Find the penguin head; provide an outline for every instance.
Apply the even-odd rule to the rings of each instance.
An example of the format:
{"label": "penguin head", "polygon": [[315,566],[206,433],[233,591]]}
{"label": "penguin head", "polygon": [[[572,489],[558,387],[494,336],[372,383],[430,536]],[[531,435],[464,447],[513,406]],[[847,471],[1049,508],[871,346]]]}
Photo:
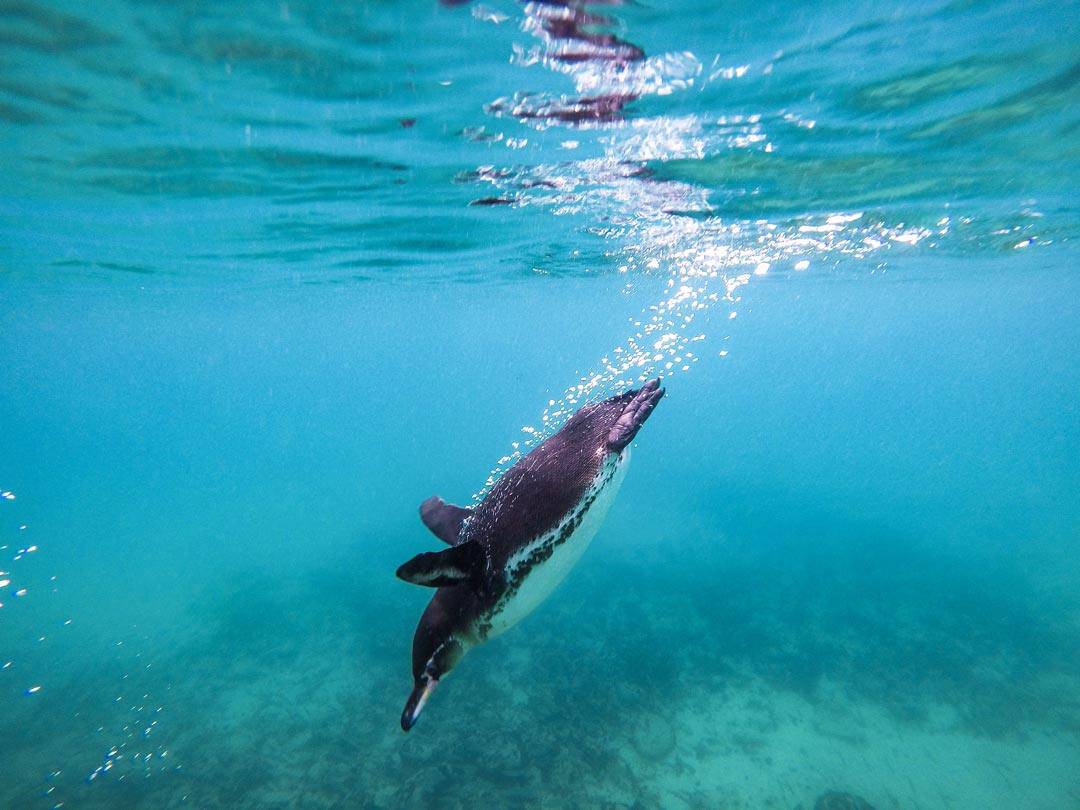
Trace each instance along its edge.
{"label": "penguin head", "polygon": [[439,682],[437,678],[432,678],[425,675],[417,682],[406,703],[401,716],[401,726],[404,732],[408,732],[416,722],[425,704]]}
{"label": "penguin head", "polygon": [[448,610],[437,595],[425,610],[414,635],[412,657],[414,686],[401,715],[401,726],[404,731],[409,731],[416,722],[430,696],[441,679],[454,668],[465,652],[465,647],[455,632],[454,611]]}

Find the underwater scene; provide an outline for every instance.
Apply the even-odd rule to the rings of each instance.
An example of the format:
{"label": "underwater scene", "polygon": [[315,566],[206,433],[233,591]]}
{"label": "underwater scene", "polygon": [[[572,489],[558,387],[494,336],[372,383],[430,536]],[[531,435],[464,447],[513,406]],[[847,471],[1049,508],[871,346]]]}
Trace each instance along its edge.
{"label": "underwater scene", "polygon": [[0,0],[0,808],[721,808],[802,810],[1080,808],[1080,7],[1074,3],[962,0],[779,3],[630,0],[268,2]]}

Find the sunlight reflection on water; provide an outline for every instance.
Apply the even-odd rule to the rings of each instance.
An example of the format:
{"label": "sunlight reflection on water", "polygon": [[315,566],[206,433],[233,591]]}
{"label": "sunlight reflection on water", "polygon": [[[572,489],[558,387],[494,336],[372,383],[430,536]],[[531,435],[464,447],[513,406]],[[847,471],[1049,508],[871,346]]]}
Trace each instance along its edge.
{"label": "sunlight reflection on water", "polygon": [[[582,215],[602,223],[591,230],[616,243],[619,273],[665,278],[662,296],[629,321],[633,331],[546,405],[537,423],[523,426],[522,435],[496,464],[474,498],[480,500],[506,469],[562,425],[582,404],[612,395],[660,374],[665,379],[686,373],[706,355],[710,335],[703,325],[711,309],[722,303],[730,308],[729,320],[737,316],[741,287],[775,269],[806,271],[813,261],[843,256],[864,260],[895,245],[915,246],[924,239],[949,233],[949,218],[942,219],[937,230],[872,219],[859,210],[800,216],[795,223],[715,217],[706,188],[685,182],[654,179],[648,163],[658,161],[699,160],[738,150],[774,151],[762,114],[720,116],[706,127],[699,115],[637,117],[627,121],[620,116],[623,103],[649,95],[670,95],[689,91],[702,76],[702,62],[690,52],[629,60],[607,50],[598,58],[566,59],[566,39],[550,33],[551,15],[582,14],[581,10],[527,3],[521,29],[542,41],[528,48],[515,44],[513,62],[524,68],[539,65],[572,78],[577,98],[525,93],[491,102],[487,111],[494,116],[510,115],[539,130],[558,126],[574,129],[573,148],[590,135],[602,149],[603,157],[528,166],[480,167],[473,179],[493,185],[502,201],[545,207],[555,216]],[[722,68],[716,56],[705,82],[743,78],[748,67]],[[811,130],[817,122],[787,112],[782,122]],[[602,108],[592,101],[608,98],[615,100]],[[728,356],[727,348],[716,350],[716,357]],[[617,38],[608,48],[624,47]]]}

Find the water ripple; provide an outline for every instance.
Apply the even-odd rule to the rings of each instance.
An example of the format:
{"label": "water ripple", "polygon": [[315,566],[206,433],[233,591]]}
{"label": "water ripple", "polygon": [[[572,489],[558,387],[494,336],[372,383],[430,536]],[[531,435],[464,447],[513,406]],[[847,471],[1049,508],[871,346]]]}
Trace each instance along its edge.
{"label": "water ripple", "polygon": [[[531,276],[532,264],[512,260],[538,238],[530,208],[563,216],[545,273],[648,272],[623,258],[636,210],[649,224],[664,216],[701,220],[703,231],[755,233],[764,218],[791,241],[834,214],[859,212],[878,229],[848,241],[894,245],[892,229],[923,233],[919,247],[996,253],[1068,240],[1074,230],[1079,56],[1068,11],[1046,4],[923,5],[894,14],[870,7],[840,20],[813,6],[796,14],[764,8],[733,16],[689,0],[675,9],[567,2],[473,4],[471,8],[323,8],[301,2],[228,11],[199,1],[184,9],[152,4],[106,11],[20,1],[6,4],[0,27],[0,110],[3,171],[0,175],[0,258],[9,274],[48,274],[131,266],[177,277],[213,277],[215,255],[230,264],[229,279],[263,278],[285,263],[315,280],[348,280],[355,267],[393,281],[504,280]],[[64,234],[77,222],[112,238],[56,249],[34,233]],[[288,232],[275,226],[282,214],[299,223],[318,217],[326,226]],[[150,219],[158,230],[154,240],[130,224]],[[437,223],[452,223],[453,237],[429,236]],[[574,260],[583,251],[600,258],[587,266]],[[86,213],[107,198],[112,211]],[[333,227],[364,234],[361,243]]]}

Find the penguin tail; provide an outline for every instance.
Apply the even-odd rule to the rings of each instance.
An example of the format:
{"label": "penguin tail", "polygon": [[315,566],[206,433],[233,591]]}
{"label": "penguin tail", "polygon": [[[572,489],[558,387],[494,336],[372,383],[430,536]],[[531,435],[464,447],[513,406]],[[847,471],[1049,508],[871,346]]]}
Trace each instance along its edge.
{"label": "penguin tail", "polygon": [[666,391],[661,386],[659,377],[648,382],[633,394],[632,399],[627,403],[615,424],[608,433],[607,444],[612,451],[620,452],[632,441]]}

